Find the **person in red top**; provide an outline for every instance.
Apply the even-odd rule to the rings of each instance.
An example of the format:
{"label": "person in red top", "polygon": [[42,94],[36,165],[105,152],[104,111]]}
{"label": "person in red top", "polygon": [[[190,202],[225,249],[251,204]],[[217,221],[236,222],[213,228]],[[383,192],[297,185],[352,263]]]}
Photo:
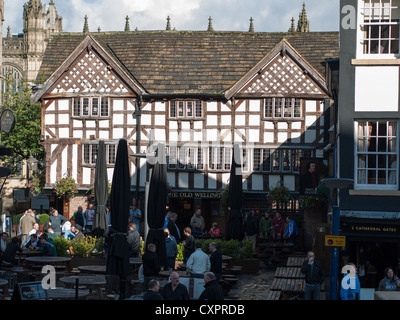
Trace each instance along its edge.
{"label": "person in red top", "polygon": [[272,221],[271,228],[273,232],[273,238],[276,239],[281,239],[283,232],[284,224],[284,220],[279,212],[278,211]]}
{"label": "person in red top", "polygon": [[215,221],[212,225],[212,226],[208,233],[211,237],[219,237],[220,235],[220,228],[219,230],[218,225]]}

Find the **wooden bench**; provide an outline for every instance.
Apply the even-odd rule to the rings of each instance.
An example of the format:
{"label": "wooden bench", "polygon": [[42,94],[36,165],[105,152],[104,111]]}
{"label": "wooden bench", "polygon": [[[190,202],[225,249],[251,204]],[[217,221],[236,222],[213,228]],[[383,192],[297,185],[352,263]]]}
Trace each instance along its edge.
{"label": "wooden bench", "polygon": [[301,267],[302,263],[304,262],[306,258],[302,256],[298,257],[288,257],[288,258],[286,266],[299,267]]}
{"label": "wooden bench", "polygon": [[282,291],[269,291],[267,294],[266,300],[280,300],[281,292]]}

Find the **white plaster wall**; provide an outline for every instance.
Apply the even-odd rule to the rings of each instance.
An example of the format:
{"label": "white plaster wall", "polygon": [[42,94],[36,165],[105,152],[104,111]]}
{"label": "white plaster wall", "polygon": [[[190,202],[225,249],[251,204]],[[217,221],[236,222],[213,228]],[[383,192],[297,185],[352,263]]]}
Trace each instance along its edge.
{"label": "white plaster wall", "polygon": [[356,68],[356,72],[355,81],[356,85],[355,92],[355,111],[358,112],[378,111],[387,112],[397,112],[399,103],[399,66],[361,66]]}
{"label": "white plaster wall", "polygon": [[259,190],[263,190],[263,179],[262,175],[253,174],[252,177],[252,190],[259,191]]}

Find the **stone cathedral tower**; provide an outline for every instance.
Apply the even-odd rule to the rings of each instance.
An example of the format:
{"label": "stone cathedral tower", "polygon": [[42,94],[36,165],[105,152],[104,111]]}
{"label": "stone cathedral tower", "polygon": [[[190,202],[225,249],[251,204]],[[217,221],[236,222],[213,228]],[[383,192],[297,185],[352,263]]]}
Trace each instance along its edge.
{"label": "stone cathedral tower", "polygon": [[53,0],[47,5],[43,4],[41,0],[30,0],[23,5],[23,28],[22,32],[15,35],[11,35],[11,31],[8,27],[7,37],[3,39],[3,63],[2,70],[3,74],[11,74],[15,79],[23,78],[29,81],[35,80],[41,64],[46,47],[47,41],[51,33],[57,33],[62,32],[62,18],[58,14]]}
{"label": "stone cathedral tower", "polygon": [[42,4],[41,0],[31,0],[24,5],[23,18],[24,27],[23,32],[23,46],[26,56],[24,63],[24,76],[29,81],[35,79],[40,67],[46,47],[46,40],[51,32],[62,32],[61,18],[58,17],[53,1],[51,1],[48,8]]}

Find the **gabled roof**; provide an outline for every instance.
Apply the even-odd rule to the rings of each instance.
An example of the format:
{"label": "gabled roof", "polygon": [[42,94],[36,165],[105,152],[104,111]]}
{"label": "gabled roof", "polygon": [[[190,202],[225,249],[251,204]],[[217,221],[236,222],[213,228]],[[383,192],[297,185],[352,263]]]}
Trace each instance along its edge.
{"label": "gabled roof", "polygon": [[229,99],[238,94],[250,96],[259,94],[268,95],[277,95],[285,93],[294,95],[299,94],[329,94],[324,77],[314,68],[288,43],[286,39],[284,39],[259,62],[241,79],[230,89],[225,94],[226,98]]}
{"label": "gabled roof", "polygon": [[[76,69],[80,62],[82,63],[85,55],[89,59],[95,58],[100,61],[98,65],[102,67],[100,70],[104,75],[98,72],[102,77],[107,78],[111,74],[118,82],[122,82],[121,88],[134,94],[139,95],[145,92],[145,90],[130,73],[107,46],[107,45],[100,40],[98,41],[88,34],[81,42],[61,64],[58,64],[59,67],[53,72],[45,83],[43,87],[32,96],[31,101],[33,104],[45,94],[49,92],[53,93],[59,91],[66,93],[66,88],[61,85],[61,82],[67,83],[72,81],[70,80],[77,75],[70,69]],[[82,75],[82,79],[85,78],[81,89],[85,87],[91,87],[86,75]],[[102,85],[103,79],[99,79],[98,83],[99,89]],[[108,74],[103,73],[102,69],[106,70]],[[90,57],[88,57],[88,53],[90,53]]]}
{"label": "gabled roof", "polygon": [[[325,65],[325,59],[339,57],[339,32],[281,33],[217,32],[141,31],[128,32],[93,33],[89,35],[125,73],[128,77],[149,94],[160,95],[180,94],[185,95],[197,94],[221,96],[230,91],[236,84],[264,61],[279,44],[285,39],[285,46],[295,53],[304,66],[320,76],[318,80],[324,83]],[[38,83],[43,79],[47,82],[53,77],[58,67],[67,60],[85,38],[82,33],[63,33],[51,37],[37,78]]]}

